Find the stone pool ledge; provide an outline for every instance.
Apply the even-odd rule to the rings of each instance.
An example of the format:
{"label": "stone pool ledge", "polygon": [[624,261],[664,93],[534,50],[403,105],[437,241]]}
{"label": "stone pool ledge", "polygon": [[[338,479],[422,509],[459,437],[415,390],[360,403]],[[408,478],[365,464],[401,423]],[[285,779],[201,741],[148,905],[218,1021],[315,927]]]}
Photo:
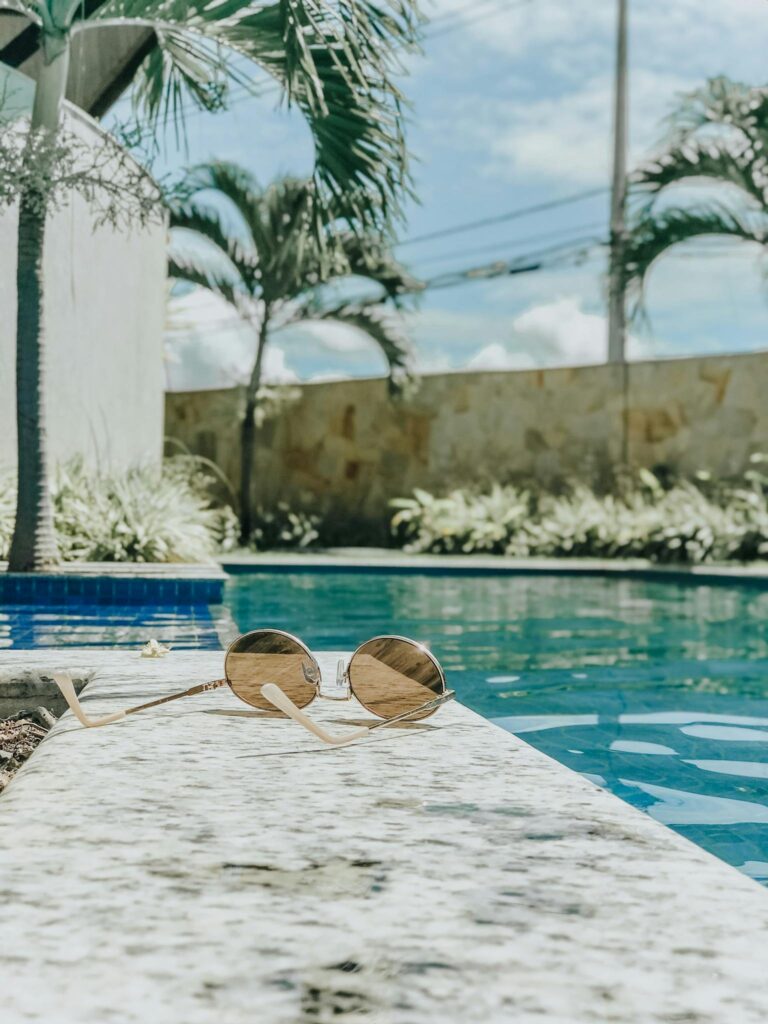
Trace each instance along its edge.
{"label": "stone pool ledge", "polygon": [[434,575],[534,575],[601,576],[656,580],[661,579],[684,580],[705,584],[739,582],[768,588],[768,561],[744,564],[726,563],[695,565],[661,565],[646,559],[550,558],[514,558],[501,555],[483,554],[465,555],[408,553],[398,549],[349,547],[307,551],[239,552],[220,557],[220,564],[225,572],[232,575],[260,572],[338,572],[372,574],[408,573]]}
{"label": "stone pool ledge", "polygon": [[[763,1024],[768,1018],[768,892],[702,850],[466,709],[450,705],[428,724],[375,734],[375,739],[346,749],[324,749],[289,721],[256,721],[228,692],[216,692],[154,709],[108,728],[83,731],[68,713],[0,798],[0,966],[3,1024],[292,1024],[341,1020],[353,1024],[486,1024],[490,1022]],[[90,712],[100,714],[220,675],[222,653],[175,653],[160,661],[140,660],[135,654],[79,650],[5,654],[2,666],[91,666],[99,671],[84,693]],[[359,717],[354,705],[319,702],[310,713],[337,724]],[[332,672],[336,656],[322,655],[323,672]]]}

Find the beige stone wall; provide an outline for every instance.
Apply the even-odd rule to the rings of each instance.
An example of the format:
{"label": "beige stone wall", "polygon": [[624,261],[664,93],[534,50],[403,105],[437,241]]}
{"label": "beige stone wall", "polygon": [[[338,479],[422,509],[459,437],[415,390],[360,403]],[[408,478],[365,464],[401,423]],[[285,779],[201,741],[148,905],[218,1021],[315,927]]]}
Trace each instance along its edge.
{"label": "beige stone wall", "polygon": [[[260,501],[267,505],[279,499],[364,519],[379,518],[389,499],[420,487],[439,492],[458,486],[533,475],[548,484],[573,475],[598,482],[610,466],[625,461],[650,467],[661,463],[686,473],[704,469],[730,476],[746,467],[751,452],[768,451],[768,413],[763,397],[768,390],[768,353],[636,363],[625,368],[605,366],[515,372],[442,374],[425,377],[416,396],[406,404],[389,401],[384,380],[361,380],[303,385],[299,401],[262,429],[256,476]],[[215,460],[235,484],[237,480],[239,391],[221,390],[166,395],[166,434]]]}

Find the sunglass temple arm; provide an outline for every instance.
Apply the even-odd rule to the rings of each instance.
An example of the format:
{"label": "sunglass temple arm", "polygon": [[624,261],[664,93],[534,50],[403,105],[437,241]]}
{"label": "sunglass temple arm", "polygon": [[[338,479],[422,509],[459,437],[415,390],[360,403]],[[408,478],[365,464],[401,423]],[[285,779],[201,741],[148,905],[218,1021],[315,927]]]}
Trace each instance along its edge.
{"label": "sunglass temple arm", "polygon": [[329,733],[305,714],[276,684],[268,683],[261,686],[261,692],[264,698],[285,714],[326,743],[332,745],[342,745],[353,741],[367,734],[369,729],[365,727],[358,728],[340,736]]}
{"label": "sunglass temple arm", "polygon": [[450,690],[421,706],[394,717],[377,722],[370,726],[361,727],[340,736],[329,733],[315,722],[293,703],[289,697],[275,684],[268,683],[261,687],[261,693],[269,702],[324,742],[331,745],[341,745],[349,743],[366,735],[374,729],[404,721],[421,712],[434,709],[455,697],[455,691]]}
{"label": "sunglass temple arm", "polygon": [[434,699],[415,709],[410,710],[399,715],[384,719],[374,723],[368,727],[369,731],[388,726],[403,721],[407,721],[415,715],[427,711],[431,711],[436,709],[451,700],[455,698],[455,691],[451,690],[447,690]]}
{"label": "sunglass temple arm", "polygon": [[225,679],[221,679],[194,686],[185,691],[154,700],[128,709],[98,718],[89,718],[80,703],[69,673],[53,673],[53,677],[72,712],[82,725],[89,728],[111,724],[120,720],[131,714],[171,701],[216,689],[227,684]]}

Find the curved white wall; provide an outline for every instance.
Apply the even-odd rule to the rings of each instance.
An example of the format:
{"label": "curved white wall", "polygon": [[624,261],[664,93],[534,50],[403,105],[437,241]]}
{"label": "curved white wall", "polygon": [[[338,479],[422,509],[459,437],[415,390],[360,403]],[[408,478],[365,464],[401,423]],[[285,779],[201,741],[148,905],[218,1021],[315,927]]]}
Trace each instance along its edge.
{"label": "curved white wall", "polygon": [[[127,233],[104,227],[94,231],[92,215],[79,197],[49,220],[45,261],[47,354],[47,404],[51,451],[57,461],[80,453],[91,463],[117,467],[162,457],[164,379],[162,341],[165,310],[166,228],[161,224]],[[15,465],[15,421],[16,211],[0,214],[0,467]],[[98,141],[101,135],[96,122],[72,109],[70,116],[73,126]]]}

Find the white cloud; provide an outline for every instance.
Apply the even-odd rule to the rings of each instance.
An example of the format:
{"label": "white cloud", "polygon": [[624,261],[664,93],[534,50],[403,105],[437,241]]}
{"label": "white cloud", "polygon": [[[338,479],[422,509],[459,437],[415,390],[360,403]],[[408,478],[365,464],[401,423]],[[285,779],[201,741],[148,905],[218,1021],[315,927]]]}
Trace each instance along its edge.
{"label": "white cloud", "polygon": [[468,9],[465,16],[467,32],[487,45],[509,57],[520,58],[543,49],[550,53],[558,43],[567,42],[571,64],[586,59],[591,60],[593,46],[612,30],[615,4],[593,0],[550,0],[546,3],[534,2],[527,4],[511,5],[508,9],[501,8],[497,16],[480,17]]}
{"label": "white cloud", "polygon": [[[511,180],[532,176],[577,185],[607,184],[611,163],[612,82],[608,73],[586,79],[580,86],[562,95],[525,102],[494,101],[496,114],[491,125],[486,122],[481,129],[490,155],[488,170],[494,175]],[[630,164],[637,162],[653,148],[659,136],[659,123],[666,113],[675,94],[694,88],[697,79],[638,70],[632,79],[631,106]]]}
{"label": "white cloud", "polygon": [[[721,54],[721,59],[751,63],[755,67],[764,65],[763,47],[756,42],[768,38],[768,14],[763,0],[676,0],[644,0],[630,5],[630,61],[667,68],[683,63],[688,66],[711,60],[713,52]],[[549,68],[566,75],[594,66],[596,58],[605,61],[605,48],[612,46],[615,32],[616,4],[610,0],[548,0],[547,4],[535,2],[501,10],[498,17],[478,17],[468,8],[465,15],[467,32],[506,56],[521,58],[533,55],[541,57]]]}
{"label": "white cloud", "polygon": [[316,373],[312,374],[307,378],[308,382],[315,383],[334,382],[346,379],[348,379],[348,375],[343,374],[335,371],[319,371]]}
{"label": "white cloud", "polygon": [[364,351],[371,349],[371,339],[362,331],[349,325],[331,321],[308,321],[286,328],[283,333],[287,336],[289,332],[292,337],[299,336],[320,348],[324,350],[336,353],[347,353]]}
{"label": "white cloud", "polygon": [[[192,390],[228,387],[245,383],[249,377],[255,356],[256,338],[253,329],[239,320],[225,301],[206,291],[199,289],[170,299],[165,339],[167,383],[170,390]],[[299,377],[287,364],[284,350],[272,341],[265,354],[264,380],[271,383],[294,383]]]}
{"label": "white cloud", "polygon": [[[602,184],[609,181],[616,7],[611,0],[549,0],[500,11],[497,17],[480,17],[466,11],[466,39],[503,55],[508,71],[497,78],[492,93],[480,95],[471,87],[445,116],[457,115],[461,133],[489,155],[485,169],[502,181],[529,181],[532,176],[565,183]],[[768,37],[768,6],[765,0],[674,0],[644,0],[631,4],[629,57],[630,145],[632,163],[646,156],[659,136],[661,119],[668,113],[677,94],[698,86],[708,76],[725,73],[742,80],[764,81],[764,53]]]}
{"label": "white cloud", "polygon": [[246,381],[255,353],[256,338],[253,331],[239,320],[225,301],[200,289],[170,299],[165,340],[167,383],[170,390],[188,390],[227,387]]}
{"label": "white cloud", "polygon": [[[517,344],[535,353],[539,365],[581,365],[605,362],[607,347],[607,317],[601,314],[585,312],[581,306],[581,299],[574,297],[562,297],[545,304],[534,306],[513,320],[512,327]],[[627,343],[628,358],[635,359],[649,355],[649,343],[630,334]]]}
{"label": "white cloud", "polygon": [[[506,340],[486,343],[471,356],[464,366],[471,370],[504,370],[540,367],[588,365],[605,362],[607,346],[607,321],[604,315],[583,311],[579,297],[562,297],[549,302],[535,305],[513,319]],[[628,358],[635,359],[651,356],[649,343],[630,334],[628,341]]]}
{"label": "white cloud", "polygon": [[284,350],[271,341],[264,354],[263,371],[263,379],[265,383],[278,384],[297,383],[299,379],[298,375],[286,363],[286,356]]}
{"label": "white cloud", "polygon": [[493,342],[484,346],[473,355],[466,364],[466,369],[479,371],[500,370],[516,370],[534,368],[538,365],[533,354],[526,352],[517,352],[511,351],[500,342]]}

